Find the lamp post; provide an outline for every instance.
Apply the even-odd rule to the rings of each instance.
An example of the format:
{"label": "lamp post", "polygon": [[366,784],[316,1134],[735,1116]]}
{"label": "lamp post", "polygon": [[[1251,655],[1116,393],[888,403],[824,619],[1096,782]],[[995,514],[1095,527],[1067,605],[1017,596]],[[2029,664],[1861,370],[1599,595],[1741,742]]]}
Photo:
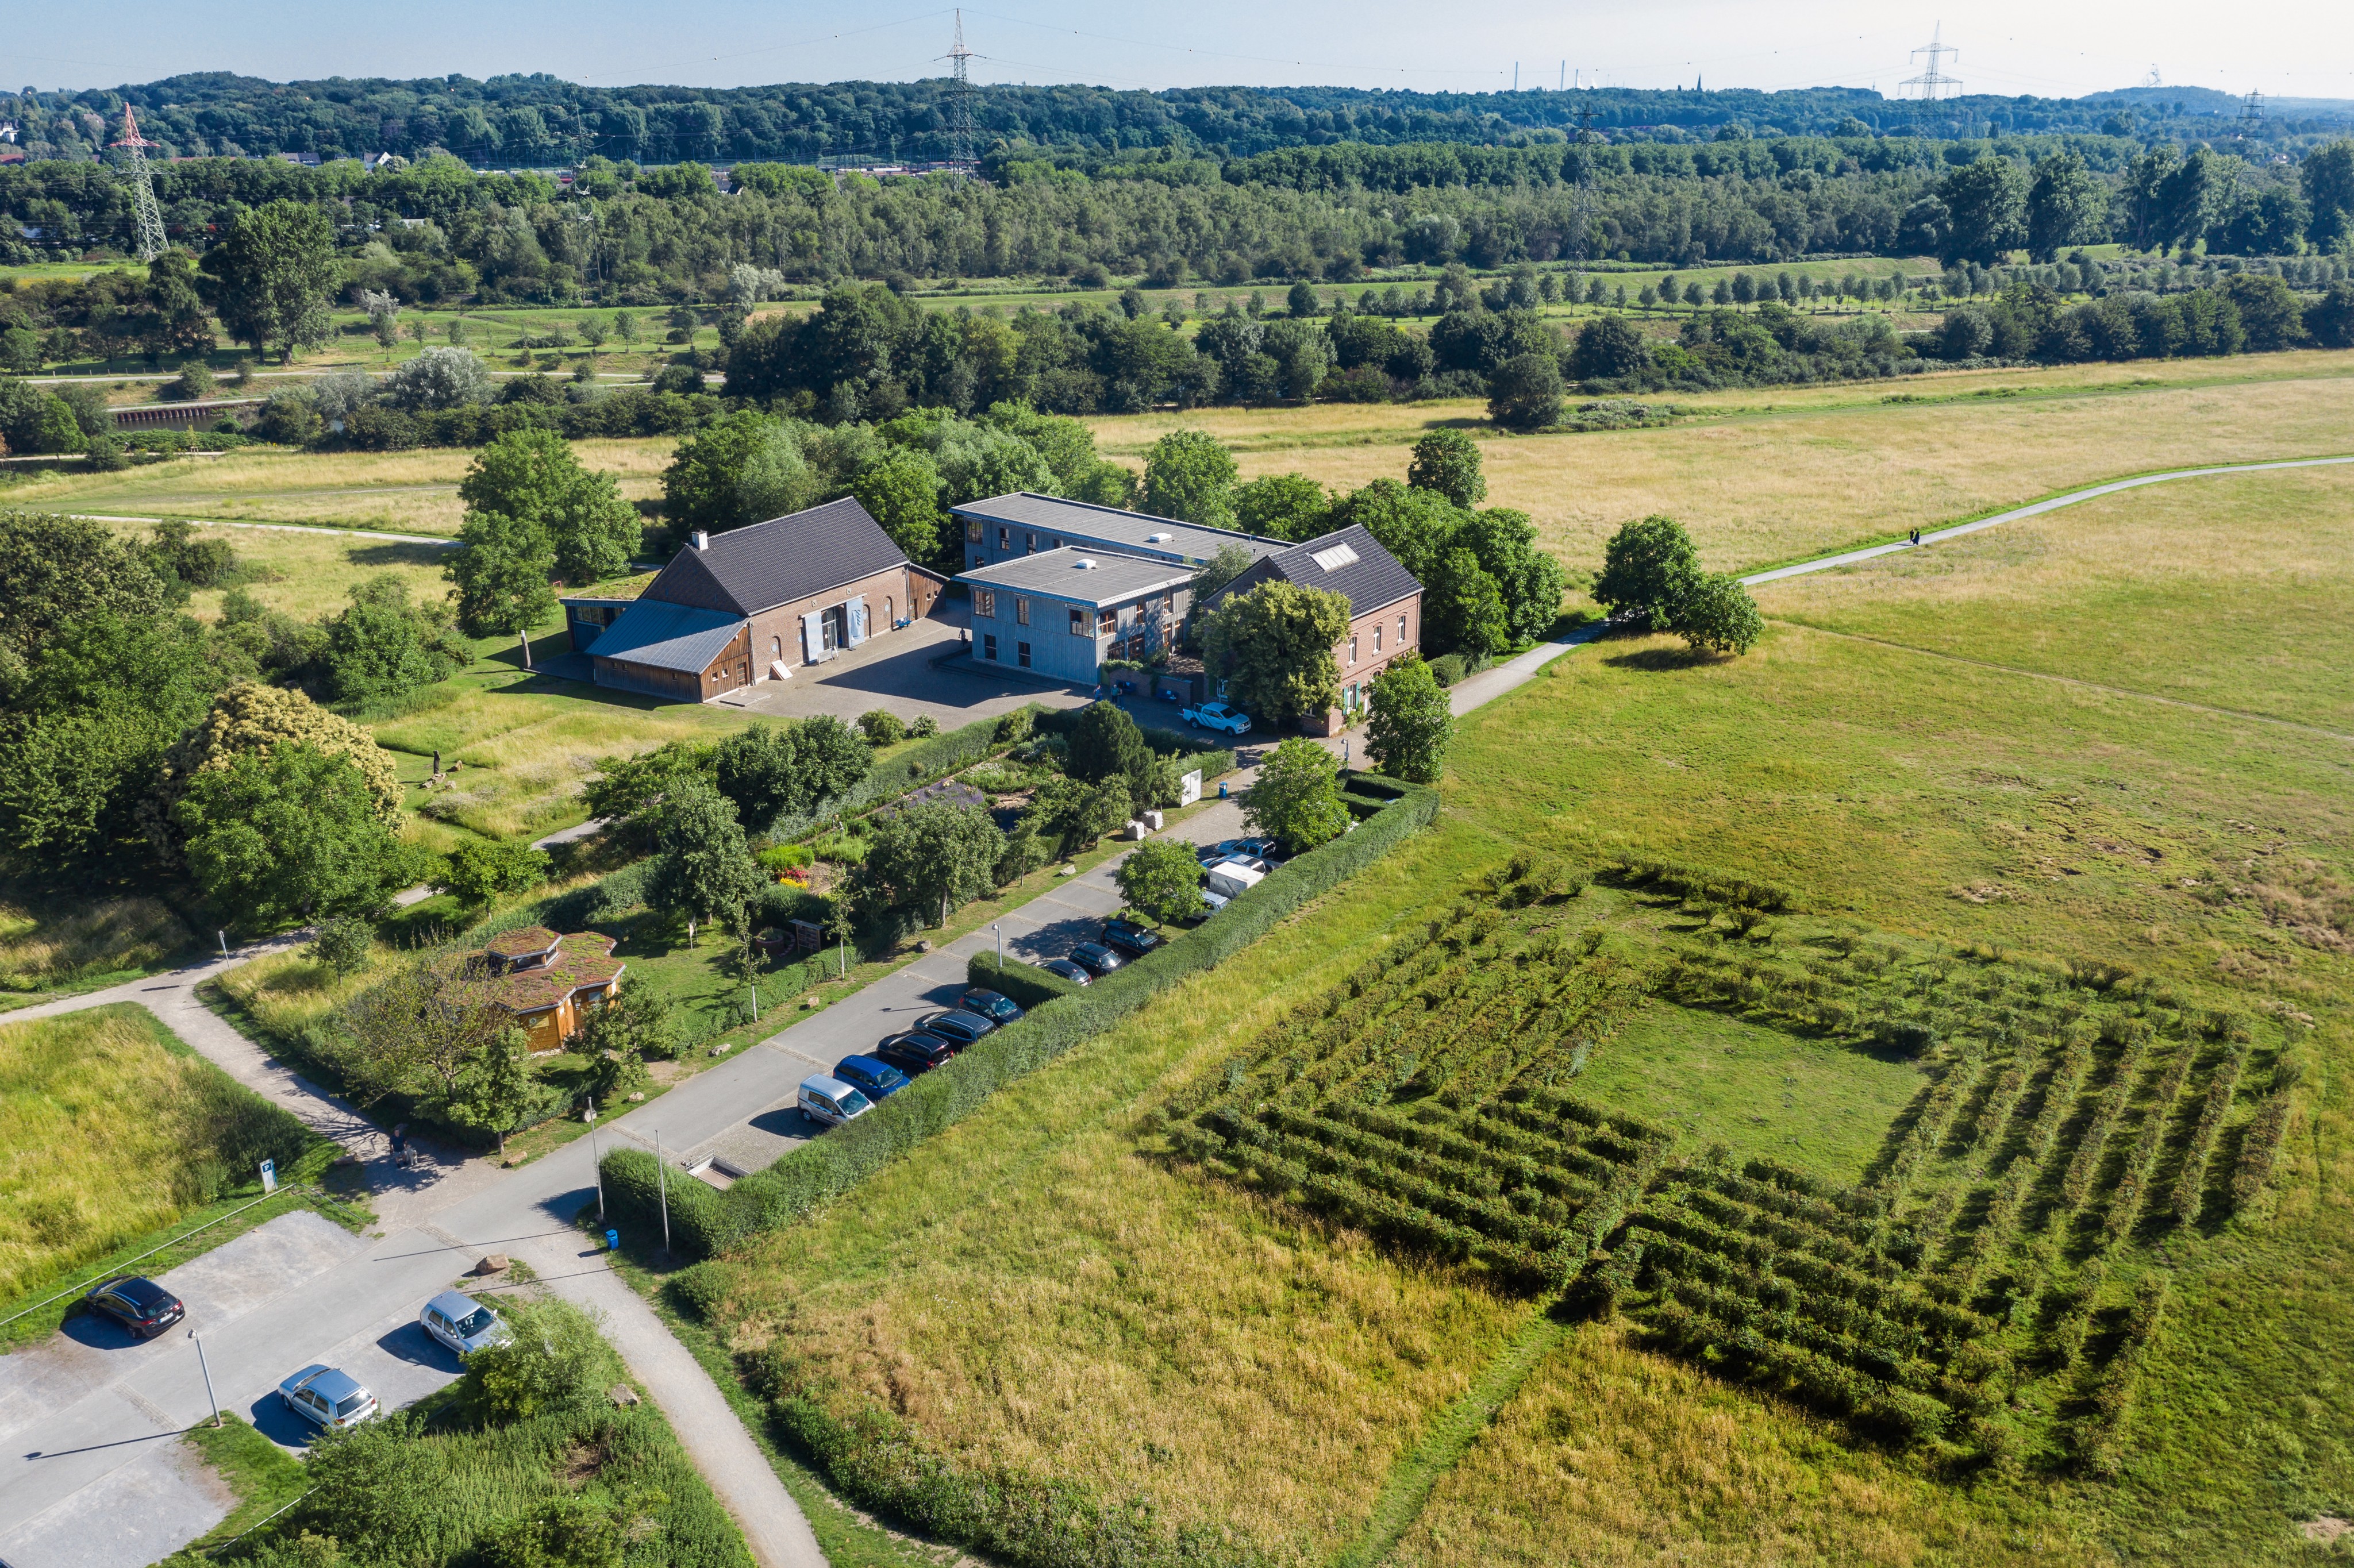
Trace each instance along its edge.
{"label": "lamp post", "polygon": [[207,1390],[207,1403],[212,1414],[212,1425],[217,1430],[222,1426],[221,1414],[209,1376],[208,1362],[205,1355],[200,1336],[193,1328],[188,1332],[188,1338],[195,1342],[199,1353],[200,1369]]}
{"label": "lamp post", "polygon": [[584,1121],[588,1124],[592,1158],[592,1168],[598,1197],[598,1215],[600,1227],[606,1221],[605,1197],[601,1184],[601,1167],[599,1160],[594,1130],[596,1113],[593,1104],[584,1110]]}
{"label": "lamp post", "polygon": [[658,1128],[654,1128],[652,1133],[657,1159],[658,1201],[662,1213],[664,1255],[669,1255],[671,1248],[670,1228],[666,1199],[666,1175]]}
{"label": "lamp post", "polygon": [[991,930],[996,939],[996,966],[999,979],[1002,982],[1003,963],[1002,925],[998,923],[992,923]]}

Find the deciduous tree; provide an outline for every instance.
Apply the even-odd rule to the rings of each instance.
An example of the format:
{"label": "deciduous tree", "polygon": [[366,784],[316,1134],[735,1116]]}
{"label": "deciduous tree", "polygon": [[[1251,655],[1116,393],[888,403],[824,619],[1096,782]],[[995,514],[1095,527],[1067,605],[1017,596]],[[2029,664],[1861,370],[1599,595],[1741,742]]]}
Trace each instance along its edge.
{"label": "deciduous tree", "polygon": [[1227,595],[1209,614],[1202,629],[1209,664],[1225,681],[1231,699],[1264,721],[1279,724],[1310,713],[1323,714],[1339,703],[1339,673],[1332,649],[1348,633],[1350,600],[1337,593],[1270,579],[1242,593]]}
{"label": "deciduous tree", "polygon": [[191,874],[208,897],[244,923],[263,927],[297,917],[373,909],[382,902],[401,863],[396,840],[376,811],[366,778],[349,759],[298,745],[280,745],[265,755],[244,754],[225,768],[199,772],[174,810],[173,821],[183,835]]}
{"label": "deciduous tree", "polygon": [[986,812],[938,801],[902,808],[880,823],[869,842],[867,856],[854,877],[854,898],[868,911],[897,910],[921,914],[928,925],[944,926],[953,907],[988,892],[993,885],[992,874],[1005,848],[1004,836]]}
{"label": "deciduous tree", "polygon": [[468,512],[492,514],[538,526],[547,535],[555,574],[580,586],[623,576],[641,539],[642,523],[634,507],[619,497],[611,475],[584,470],[569,442],[554,431],[532,428],[502,434],[477,454],[459,489]]}
{"label": "deciduous tree", "polygon": [[1445,497],[1458,507],[1469,509],[1488,493],[1479,446],[1469,434],[1461,430],[1445,429],[1432,432],[1419,439],[1413,449],[1406,482],[1410,488],[1433,492]]}
{"label": "deciduous tree", "polygon": [[1254,832],[1279,839],[1288,852],[1299,854],[1346,832],[1351,820],[1338,784],[1338,758],[1329,750],[1306,738],[1295,737],[1283,741],[1262,765],[1257,779],[1243,793],[1245,820]]}
{"label": "deciduous tree", "polygon": [[1235,525],[1234,492],[1238,471],[1231,451],[1214,437],[1201,430],[1178,429],[1159,438],[1147,454],[1143,502],[1147,513],[1215,527],[1231,528]]}
{"label": "deciduous tree", "polygon": [[467,514],[459,536],[462,547],[449,552],[442,569],[455,586],[458,623],[472,636],[513,635],[551,618],[559,609],[549,580],[557,567],[556,550],[546,528],[536,522],[493,512],[474,511]]}
{"label": "deciduous tree", "polygon": [[1393,661],[1373,682],[1371,698],[1372,715],[1367,735],[1367,753],[1383,772],[1412,783],[1437,783],[1454,729],[1448,698],[1424,661],[1410,652]]}
{"label": "deciduous tree", "polygon": [[1155,839],[1129,853],[1116,874],[1115,882],[1125,902],[1161,925],[1199,916],[1206,907],[1201,895],[1204,871],[1191,844],[1173,839]]}
{"label": "deciduous tree", "polygon": [[1682,525],[1670,518],[1656,514],[1621,526],[1606,546],[1604,567],[1589,591],[1613,620],[1655,631],[1668,630],[1702,574],[1696,549]]}
{"label": "deciduous tree", "polygon": [[279,200],[243,213],[206,253],[200,267],[211,283],[212,302],[229,334],[263,355],[274,348],[289,363],[296,351],[323,345],[332,331],[328,309],[340,281],[332,225],[321,208],[293,200]]}
{"label": "deciduous tree", "polygon": [[697,774],[680,779],[666,793],[659,807],[655,831],[656,859],[645,893],[648,906],[674,918],[706,923],[716,914],[737,908],[758,895],[767,880],[750,852],[734,805],[719,794],[708,780]]}

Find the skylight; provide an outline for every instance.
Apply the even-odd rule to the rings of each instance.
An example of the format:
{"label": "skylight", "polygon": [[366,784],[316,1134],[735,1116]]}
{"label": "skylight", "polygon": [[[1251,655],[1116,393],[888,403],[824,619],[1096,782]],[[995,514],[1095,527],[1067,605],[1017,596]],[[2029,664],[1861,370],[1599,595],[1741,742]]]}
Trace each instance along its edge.
{"label": "skylight", "polygon": [[1312,553],[1311,558],[1325,571],[1331,572],[1357,563],[1360,558],[1352,547],[1345,543]]}

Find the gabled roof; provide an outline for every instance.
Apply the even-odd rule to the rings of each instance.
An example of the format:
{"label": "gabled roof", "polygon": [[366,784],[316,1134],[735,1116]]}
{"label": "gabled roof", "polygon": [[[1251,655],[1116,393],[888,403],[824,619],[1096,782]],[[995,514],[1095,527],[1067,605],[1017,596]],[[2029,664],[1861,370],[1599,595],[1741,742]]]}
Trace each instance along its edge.
{"label": "gabled roof", "polygon": [[1421,591],[1422,586],[1362,524],[1353,525],[1280,550],[1254,564],[1212,598],[1213,606],[1233,594],[1243,593],[1271,578],[1343,594],[1349,600],[1352,618],[1376,611]]}
{"label": "gabled roof", "polygon": [[1076,539],[1117,548],[1125,553],[1201,565],[1214,558],[1223,546],[1240,546],[1257,556],[1281,546],[1279,542],[1238,532],[1028,492],[1019,492],[950,507],[951,514],[1035,531],[1068,542]]}
{"label": "gabled roof", "polygon": [[[855,499],[845,497],[800,513],[708,536],[705,547],[683,549],[648,585],[640,598],[744,617],[813,596],[907,564],[907,557]],[[604,653],[604,638],[594,652]]]}
{"label": "gabled roof", "polygon": [[588,650],[593,657],[654,668],[701,673],[736,637],[746,622],[742,615],[642,599],[621,613]]}

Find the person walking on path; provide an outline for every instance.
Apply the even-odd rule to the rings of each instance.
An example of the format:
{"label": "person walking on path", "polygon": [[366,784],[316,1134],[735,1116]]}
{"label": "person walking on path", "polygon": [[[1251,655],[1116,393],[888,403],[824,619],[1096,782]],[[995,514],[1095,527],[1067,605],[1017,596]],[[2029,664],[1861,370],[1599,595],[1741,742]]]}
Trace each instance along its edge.
{"label": "person walking on path", "polygon": [[390,1145],[393,1160],[397,1167],[406,1169],[409,1163],[409,1156],[408,1150],[407,1126],[405,1122],[395,1126],[390,1136]]}

